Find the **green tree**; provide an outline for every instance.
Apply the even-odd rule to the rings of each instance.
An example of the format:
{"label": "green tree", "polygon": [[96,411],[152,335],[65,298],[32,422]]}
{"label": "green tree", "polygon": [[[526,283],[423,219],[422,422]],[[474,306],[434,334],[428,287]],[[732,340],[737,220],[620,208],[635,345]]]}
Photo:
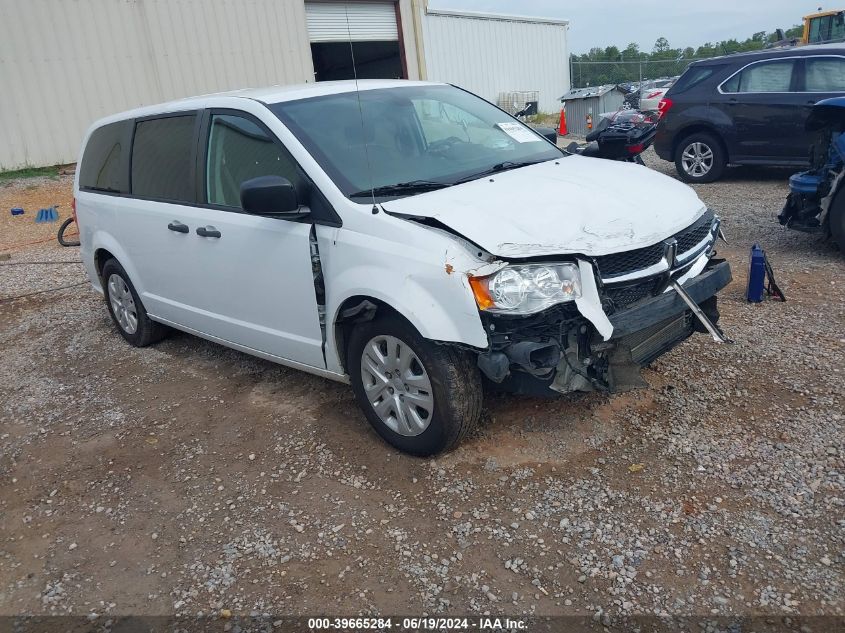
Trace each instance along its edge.
{"label": "green tree", "polygon": [[665,37],[659,37],[656,41],[653,48],[653,53],[664,53],[670,50],[670,45],[668,41]]}

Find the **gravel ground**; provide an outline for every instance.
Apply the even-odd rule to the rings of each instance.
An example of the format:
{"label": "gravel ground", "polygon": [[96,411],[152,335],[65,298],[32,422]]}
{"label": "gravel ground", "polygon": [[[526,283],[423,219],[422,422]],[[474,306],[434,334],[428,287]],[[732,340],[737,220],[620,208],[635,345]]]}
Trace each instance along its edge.
{"label": "gravel ground", "polygon": [[[0,304],[0,614],[219,614],[425,614],[579,615],[588,626],[630,629],[640,616],[657,616],[674,628],[682,615],[700,619],[759,616],[759,630],[831,631],[845,617],[845,435],[843,431],[845,350],[845,261],[838,251],[813,236],[782,230],[774,219],[786,196],[786,171],[737,169],[717,184],[696,187],[702,199],[722,214],[735,280],[721,295],[722,326],[737,344],[718,347],[699,334],[657,361],[645,374],[650,388],[621,395],[584,394],[552,400],[490,395],[480,430],[457,450],[438,459],[418,460],[392,451],[370,431],[348,388],[179,334],[147,350],[130,349],[115,333],[100,297],[83,286]],[[8,265],[26,261],[73,261],[79,251],[48,246],[14,252],[0,267],[0,297],[82,281],[80,265]],[[756,241],[766,248],[789,302],[749,305],[743,298],[749,246]],[[650,166],[671,175],[673,167],[648,155]]]}
{"label": "gravel ground", "polygon": [[[61,222],[71,215],[73,166],[65,166],[57,176],[45,176],[15,180],[0,180],[0,252],[17,252],[31,245],[54,239]],[[59,219],[52,223],[34,223],[39,209],[57,206]],[[10,210],[15,207],[24,208],[24,215],[12,216]]]}

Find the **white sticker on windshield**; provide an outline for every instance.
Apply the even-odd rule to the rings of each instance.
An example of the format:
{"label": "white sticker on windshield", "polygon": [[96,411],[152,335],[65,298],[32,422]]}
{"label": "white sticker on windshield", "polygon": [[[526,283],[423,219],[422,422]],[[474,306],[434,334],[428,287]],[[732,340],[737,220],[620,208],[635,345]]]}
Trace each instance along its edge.
{"label": "white sticker on windshield", "polygon": [[535,134],[524,126],[515,122],[504,122],[495,124],[518,143],[535,142],[539,140]]}

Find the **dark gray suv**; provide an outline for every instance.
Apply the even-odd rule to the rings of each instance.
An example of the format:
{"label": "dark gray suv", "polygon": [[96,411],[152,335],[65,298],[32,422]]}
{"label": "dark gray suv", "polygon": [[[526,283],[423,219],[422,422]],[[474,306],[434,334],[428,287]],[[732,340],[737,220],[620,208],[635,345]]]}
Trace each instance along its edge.
{"label": "dark gray suv", "polygon": [[773,49],[714,58],[693,63],[667,93],[659,107],[661,117],[654,145],[656,152],[662,159],[675,162],[678,175],[687,182],[711,182],[720,178],[727,164],[795,166],[807,166],[811,136],[803,127],[811,107],[820,100],[845,94],[845,46],[839,44]]}

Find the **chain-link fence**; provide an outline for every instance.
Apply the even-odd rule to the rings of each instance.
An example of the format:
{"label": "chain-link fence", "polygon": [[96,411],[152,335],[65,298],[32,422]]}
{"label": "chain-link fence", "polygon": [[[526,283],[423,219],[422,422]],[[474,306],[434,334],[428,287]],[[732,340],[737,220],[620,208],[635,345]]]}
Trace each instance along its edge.
{"label": "chain-link fence", "polygon": [[699,59],[693,58],[678,59],[631,61],[571,61],[571,68],[572,86],[578,88],[608,84],[634,83],[662,78],[678,76],[684,72],[690,63]]}

